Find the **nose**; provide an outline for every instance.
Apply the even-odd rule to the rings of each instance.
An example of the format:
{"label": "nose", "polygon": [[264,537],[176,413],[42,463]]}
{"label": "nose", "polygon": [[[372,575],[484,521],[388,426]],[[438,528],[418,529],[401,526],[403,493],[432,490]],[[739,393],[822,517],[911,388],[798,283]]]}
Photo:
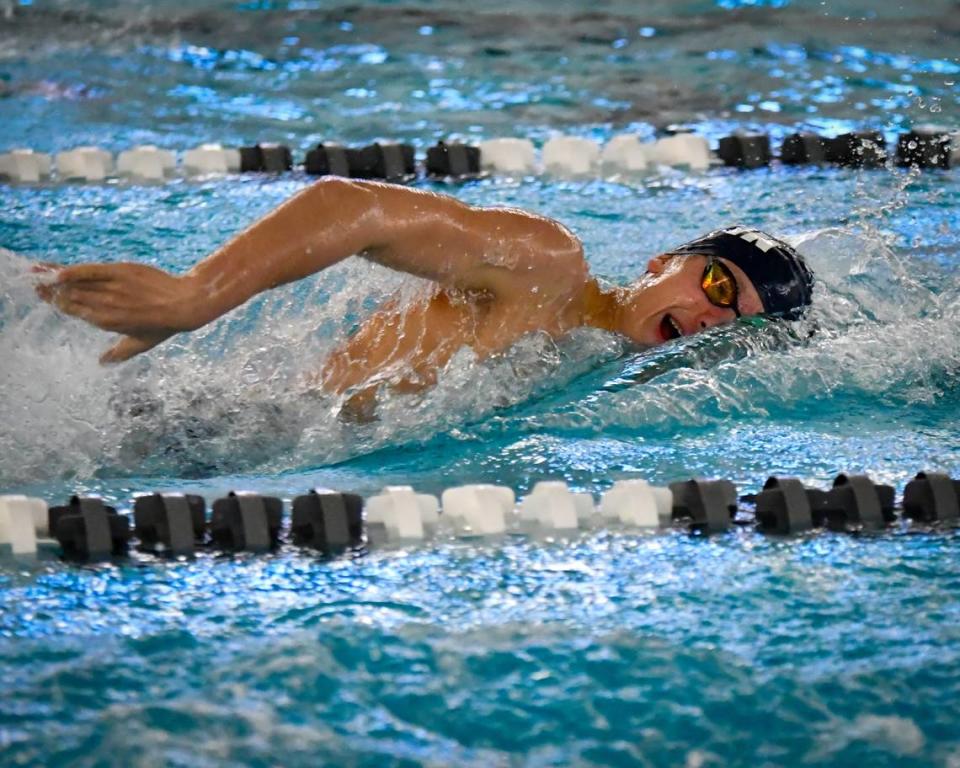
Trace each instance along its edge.
{"label": "nose", "polygon": [[695,318],[695,320],[698,330],[704,330],[711,327],[724,324],[731,322],[737,317],[733,309],[720,307],[710,304],[706,307],[702,308]]}

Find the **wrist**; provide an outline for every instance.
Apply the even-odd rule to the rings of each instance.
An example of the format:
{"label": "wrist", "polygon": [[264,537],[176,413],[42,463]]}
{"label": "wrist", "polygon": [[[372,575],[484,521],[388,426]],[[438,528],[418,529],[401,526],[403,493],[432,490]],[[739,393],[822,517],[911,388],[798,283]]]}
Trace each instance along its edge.
{"label": "wrist", "polygon": [[218,316],[212,305],[212,292],[200,275],[190,272],[177,278],[179,282],[178,298],[176,312],[177,324],[182,331],[193,331],[210,322]]}

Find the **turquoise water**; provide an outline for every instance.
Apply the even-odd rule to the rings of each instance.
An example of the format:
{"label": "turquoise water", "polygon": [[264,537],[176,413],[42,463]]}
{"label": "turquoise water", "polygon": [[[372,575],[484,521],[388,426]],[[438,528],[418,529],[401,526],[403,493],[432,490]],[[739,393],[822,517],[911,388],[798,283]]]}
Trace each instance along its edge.
{"label": "turquoise water", "polygon": [[[55,562],[0,565],[0,764],[288,765],[306,764],[609,765],[960,765],[960,542],[955,534],[906,530],[855,538],[830,534],[775,541],[745,528],[710,540],[597,531],[559,540],[443,541],[331,562],[286,547],[275,556],[79,569]],[[369,308],[395,292],[416,296],[425,286],[368,264],[347,262],[324,275],[274,292],[127,365],[104,369],[95,360],[110,338],[37,304],[25,270],[33,261],[135,260],[181,270],[309,181],[302,176],[0,189],[0,490],[59,499],[79,488],[128,508],[131,493],[162,488],[217,494],[241,486],[292,497],[317,484],[368,493],[400,481],[434,493],[459,482],[499,482],[525,492],[539,479],[560,478],[597,495],[623,476],[666,482],[694,474],[728,477],[749,493],[774,471],[824,485],[839,471],[863,471],[900,487],[918,468],[960,473],[958,174],[775,169],[753,173],[664,174],[632,182],[486,181],[440,188],[472,203],[519,205],[563,220],[582,237],[593,271],[610,281],[629,281],[650,255],[736,219],[788,235],[807,256],[820,278],[811,320],[792,330],[741,324],[640,354],[605,333],[582,332],[556,343],[532,336],[492,362],[457,355],[430,393],[387,398],[378,423],[358,428],[336,420],[337,401],[306,392],[302,381]],[[594,3],[588,13],[572,3],[495,4],[481,13],[449,3],[379,3],[360,8],[308,3],[145,5],[34,2],[0,18],[0,145],[51,151],[90,141],[116,150],[145,141],[180,148],[205,140],[283,139],[301,150],[319,139],[406,138],[423,148],[438,137],[546,136],[554,129],[598,138],[684,121],[714,140],[732,126],[901,129],[921,120],[958,127],[954,10],[944,1],[905,11],[857,3]]]}

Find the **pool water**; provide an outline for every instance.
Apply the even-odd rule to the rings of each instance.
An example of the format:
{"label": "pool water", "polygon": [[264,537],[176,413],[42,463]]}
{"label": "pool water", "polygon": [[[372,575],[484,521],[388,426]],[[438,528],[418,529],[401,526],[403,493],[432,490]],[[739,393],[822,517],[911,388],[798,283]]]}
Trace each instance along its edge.
{"label": "pool water", "polygon": [[[14,765],[793,765],[960,765],[960,537],[899,526],[883,535],[765,538],[747,527],[713,538],[592,531],[568,538],[437,542],[330,561],[287,547],[274,555],[78,568],[52,560],[0,564],[0,763]],[[379,300],[423,292],[424,284],[357,260],[263,296],[189,337],[181,337],[125,365],[103,369],[95,360],[110,338],[37,303],[27,269],[36,261],[132,260],[182,270],[311,181],[297,174],[164,183],[0,187],[0,490],[59,500],[78,490],[128,509],[132,493],[171,489],[214,497],[236,487],[293,497],[318,484],[370,495],[386,484],[409,483],[429,493],[463,482],[497,482],[525,493],[540,479],[560,479],[598,495],[619,478],[638,477],[659,483],[695,476],[727,477],[752,493],[774,472],[824,486],[840,471],[864,471],[899,488],[920,468],[960,474],[960,260],[957,173],[776,168],[754,172],[666,173],[635,180],[490,179],[459,185],[418,182],[474,204],[520,206],[563,220],[582,238],[593,272],[615,283],[631,280],[650,256],[716,226],[739,220],[788,236],[807,256],[819,279],[812,316],[791,329],[748,321],[643,353],[604,333],[583,330],[558,341],[532,336],[492,361],[458,353],[428,393],[385,398],[377,422],[359,427],[336,418],[338,402],[303,385],[325,356]],[[144,141],[179,149],[204,141],[283,140],[300,152],[320,140],[405,139],[423,150],[438,138],[547,137],[553,130],[604,139],[681,122],[714,140],[734,127],[760,127],[778,137],[799,125],[826,133],[862,127],[894,133],[924,121],[958,127],[953,4],[928,1],[921,9],[851,2],[628,2],[490,4],[472,11],[453,3],[380,2],[361,7],[299,2],[125,4],[34,1],[0,8],[0,148],[26,145],[49,152],[91,142],[116,151]]]}

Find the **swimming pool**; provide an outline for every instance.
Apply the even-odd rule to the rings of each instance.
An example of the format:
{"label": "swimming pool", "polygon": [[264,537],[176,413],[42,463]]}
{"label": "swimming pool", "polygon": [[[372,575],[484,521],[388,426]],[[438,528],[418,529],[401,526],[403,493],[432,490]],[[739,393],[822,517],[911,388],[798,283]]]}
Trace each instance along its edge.
{"label": "swimming pool", "polygon": [[[744,529],[720,537],[641,536],[603,530],[555,540],[444,541],[328,562],[288,548],[273,556],[81,569],[52,562],[0,567],[0,753],[8,764],[621,764],[959,764],[960,545],[955,534],[891,533],[855,538],[830,533],[777,541]],[[392,482],[431,492],[463,482],[498,482],[526,492],[537,480],[559,478],[596,495],[624,476],[661,483],[693,475],[725,477],[754,492],[772,472],[824,486],[839,471],[863,471],[900,487],[919,468],[960,474],[957,174],[777,168],[754,172],[667,173],[632,182],[492,179],[440,188],[472,203],[519,205],[562,219],[582,237],[594,272],[627,281],[653,253],[735,219],[793,236],[821,278],[809,338],[743,324],[639,355],[604,333],[581,332],[557,344],[532,337],[498,360],[479,363],[463,352],[425,395],[389,398],[377,423],[357,428],[333,418],[333,402],[302,393],[300,381],[367,308],[394,291],[417,292],[422,286],[367,264],[347,262],[327,275],[276,291],[204,330],[115,369],[95,364],[107,337],[37,305],[23,270],[32,261],[136,260],[176,269],[189,265],[310,180],[294,175],[165,183],[0,187],[0,487],[57,501],[79,489],[128,507],[132,493],[163,488],[214,496],[240,486],[290,498],[317,484],[369,494]],[[598,139],[682,121],[714,140],[736,126],[759,126],[779,137],[800,123],[824,132],[866,127],[898,132],[920,121],[957,126],[957,59],[950,56],[951,4],[935,1],[914,12],[861,3],[596,3],[588,14],[575,3],[492,4],[481,13],[450,3],[377,3],[360,8],[314,3],[154,3],[131,12],[118,3],[32,3],[0,23],[0,147],[26,145],[50,152],[89,142],[116,151],[142,141],[179,149],[204,141],[283,140],[302,150],[322,139],[403,138],[423,148],[451,134],[472,140],[513,134],[541,141],[554,130]]]}

